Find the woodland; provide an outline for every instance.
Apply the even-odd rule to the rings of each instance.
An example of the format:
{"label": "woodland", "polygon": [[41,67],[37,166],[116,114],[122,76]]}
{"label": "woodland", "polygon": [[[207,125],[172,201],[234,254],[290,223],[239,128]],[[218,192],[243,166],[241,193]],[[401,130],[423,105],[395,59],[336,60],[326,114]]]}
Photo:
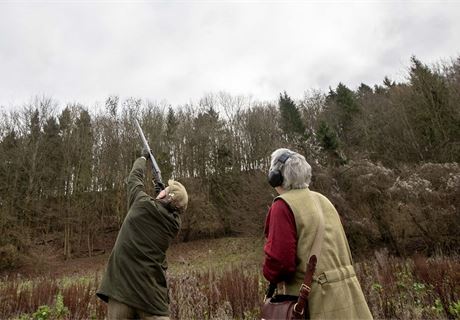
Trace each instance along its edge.
{"label": "woodland", "polygon": [[[2,110],[0,121],[0,269],[11,270],[42,254],[37,248],[45,246],[54,248],[62,259],[97,255],[109,251],[126,214],[126,178],[136,157],[140,156],[141,144],[133,119],[139,120],[161,169],[164,179],[173,178],[183,182],[189,191],[190,202],[177,243],[227,236],[263,236],[264,217],[275,193],[266,181],[271,152],[280,147],[287,147],[304,155],[313,168],[313,180],[310,188],[326,195],[338,209],[355,256],[360,257],[383,247],[396,257],[416,254],[458,254],[460,240],[460,57],[429,65],[412,56],[405,81],[396,82],[386,77],[381,84],[372,87],[363,83],[354,90],[341,83],[327,91],[307,90],[302,98],[294,99],[283,91],[276,102],[257,101],[253,97],[235,96],[222,92],[205,95],[199,102],[178,106],[135,98],[123,99],[110,95],[101,106],[85,106],[77,102],[60,105],[50,97],[36,97],[27,105]],[[152,184],[148,182],[146,187],[153,192]]]}

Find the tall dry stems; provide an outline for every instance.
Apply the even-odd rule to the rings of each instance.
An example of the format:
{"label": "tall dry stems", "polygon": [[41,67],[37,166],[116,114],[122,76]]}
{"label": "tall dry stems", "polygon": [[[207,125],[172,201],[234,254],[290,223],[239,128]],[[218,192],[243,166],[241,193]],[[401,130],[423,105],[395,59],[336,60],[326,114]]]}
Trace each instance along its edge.
{"label": "tall dry stems", "polygon": [[[454,319],[460,302],[460,261],[458,257],[447,257],[427,258],[420,256],[408,259],[395,258],[384,251],[375,253],[376,259],[355,264],[357,275],[373,316],[377,319]],[[258,319],[261,302],[266,283],[261,274],[259,266],[240,263],[221,268],[202,270],[190,270],[180,273],[169,275],[168,280],[170,295],[171,319]],[[19,277],[5,278],[0,282],[0,319],[18,317],[24,314],[32,315],[41,305],[54,306],[57,294],[62,295],[64,304],[69,311],[68,317],[74,319],[86,319],[91,318],[104,319],[106,315],[106,305],[94,296],[100,279],[97,274],[83,279],[68,279],[38,278],[26,280]]]}

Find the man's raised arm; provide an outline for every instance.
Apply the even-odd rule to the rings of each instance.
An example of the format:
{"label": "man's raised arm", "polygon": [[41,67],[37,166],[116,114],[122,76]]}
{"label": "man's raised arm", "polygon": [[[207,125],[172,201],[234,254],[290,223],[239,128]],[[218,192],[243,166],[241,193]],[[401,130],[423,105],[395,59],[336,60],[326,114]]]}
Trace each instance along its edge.
{"label": "man's raised arm", "polygon": [[144,183],[146,163],[146,158],[143,156],[135,160],[132,168],[128,178],[128,209],[131,207],[134,201],[138,196],[141,192],[145,193],[145,188]]}

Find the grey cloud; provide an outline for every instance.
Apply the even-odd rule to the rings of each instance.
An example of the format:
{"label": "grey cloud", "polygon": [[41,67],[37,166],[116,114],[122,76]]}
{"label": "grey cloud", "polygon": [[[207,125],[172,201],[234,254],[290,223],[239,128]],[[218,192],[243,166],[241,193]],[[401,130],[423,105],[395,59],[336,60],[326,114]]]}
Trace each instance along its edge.
{"label": "grey cloud", "polygon": [[295,2],[280,3],[188,2],[115,3],[103,4],[69,2],[65,4],[43,4],[28,5],[0,4],[0,105],[8,104],[12,99],[28,100],[31,95],[45,93],[56,97],[61,101],[102,101],[109,94],[147,98],[154,100],[166,99],[174,104],[182,104],[192,99],[196,101],[206,92],[223,90],[236,94],[253,94],[255,99],[275,99],[282,90],[300,98],[306,89],[317,88],[325,90],[341,81],[352,87],[364,81],[370,85],[381,82],[384,76],[397,77],[404,73],[411,54],[420,55],[421,60],[445,58],[460,53],[460,43],[458,37],[460,26],[459,6],[454,3],[420,3],[400,4],[396,2],[305,3]]}

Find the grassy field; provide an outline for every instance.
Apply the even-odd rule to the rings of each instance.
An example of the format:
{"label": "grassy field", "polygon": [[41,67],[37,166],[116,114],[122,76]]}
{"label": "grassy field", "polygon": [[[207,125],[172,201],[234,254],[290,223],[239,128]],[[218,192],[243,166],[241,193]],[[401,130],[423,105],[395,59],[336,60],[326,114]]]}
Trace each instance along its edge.
{"label": "grassy field", "polygon": [[[174,245],[169,252],[169,279],[171,303],[171,318],[176,319],[257,319],[266,283],[261,274],[262,250],[263,238],[222,238],[221,239],[205,240]],[[375,318],[384,319],[460,319],[460,259],[456,257],[440,257],[428,259],[420,256],[406,259],[392,257],[383,252],[378,252],[369,260],[356,262],[356,270],[369,305]],[[0,283],[0,319],[101,319],[105,317],[106,309],[105,305],[95,298],[94,293],[99,283],[107,256],[79,261],[79,265],[85,267],[75,272],[78,263],[67,262],[60,266],[60,270],[51,270],[41,276],[25,277],[18,275],[3,276]]]}

